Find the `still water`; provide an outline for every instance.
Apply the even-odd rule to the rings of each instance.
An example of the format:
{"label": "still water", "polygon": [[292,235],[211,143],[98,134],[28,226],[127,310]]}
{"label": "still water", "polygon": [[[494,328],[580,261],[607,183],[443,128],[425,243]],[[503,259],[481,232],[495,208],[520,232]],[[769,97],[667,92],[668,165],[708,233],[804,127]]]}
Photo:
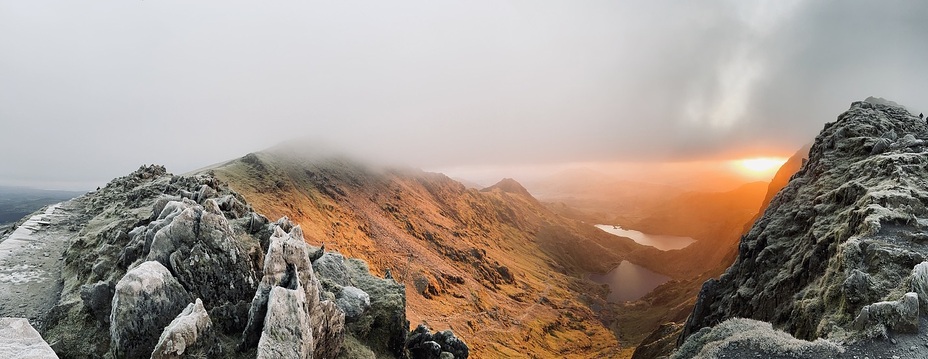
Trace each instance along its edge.
{"label": "still water", "polygon": [[586,277],[592,281],[601,284],[607,284],[610,288],[610,292],[608,296],[608,301],[613,302],[619,302],[636,300],[642,297],[660,285],[670,280],[671,278],[654,272],[640,266],[627,261],[622,261],[619,266],[607,273],[603,274],[590,274]]}
{"label": "still water", "polygon": [[665,235],[655,235],[633,230],[628,230],[624,229],[620,226],[606,225],[600,224],[594,226],[608,233],[619,236],[629,238],[640,244],[651,246],[664,251],[684,248],[696,241],[689,237],[684,237]]}

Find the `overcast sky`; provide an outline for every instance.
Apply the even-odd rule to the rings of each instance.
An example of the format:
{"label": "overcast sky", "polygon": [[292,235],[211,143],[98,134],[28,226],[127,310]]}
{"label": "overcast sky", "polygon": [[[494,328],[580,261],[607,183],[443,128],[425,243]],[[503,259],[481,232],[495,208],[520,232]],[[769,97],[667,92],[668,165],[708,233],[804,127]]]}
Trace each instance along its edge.
{"label": "overcast sky", "polygon": [[424,168],[461,166],[722,158],[752,155],[790,155],[853,102],[874,94],[919,110],[928,109],[928,4],[924,1],[462,1],[125,1],[34,1],[0,0],[0,183],[69,188],[102,184],[145,163],[162,163],[179,174],[297,138],[396,159]]}

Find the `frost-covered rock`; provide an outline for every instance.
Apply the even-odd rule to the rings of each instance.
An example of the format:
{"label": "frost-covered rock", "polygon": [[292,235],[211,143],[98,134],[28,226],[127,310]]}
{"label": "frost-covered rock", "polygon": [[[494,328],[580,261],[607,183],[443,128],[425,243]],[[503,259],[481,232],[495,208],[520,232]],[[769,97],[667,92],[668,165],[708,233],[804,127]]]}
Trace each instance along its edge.
{"label": "frost-covered rock", "polygon": [[49,345],[35,329],[30,325],[28,320],[24,318],[0,318],[0,358],[58,359],[58,357]]}
{"label": "frost-covered rock", "polygon": [[345,262],[345,258],[339,253],[330,252],[324,254],[318,259],[313,262],[313,268],[319,277],[327,279],[340,286],[350,286],[352,285]]}
{"label": "frost-covered rock", "polygon": [[148,261],[131,270],[117,283],[112,303],[112,310],[110,320],[111,350],[116,357],[122,358],[150,357],[163,329],[192,299],[188,293],[163,265],[156,261]]}
{"label": "frost-covered rock", "polygon": [[798,339],[782,331],[774,330],[770,323],[740,318],[734,318],[725,321],[712,328],[703,328],[689,337],[677,351],[672,355],[672,359],[691,359],[738,358],[758,357],[769,358],[836,358],[845,351],[841,346],[823,339],[818,339],[812,342]]}
{"label": "frost-covered rock", "polygon": [[390,353],[397,357],[403,357],[408,333],[409,323],[406,319],[405,312],[406,305],[405,286],[392,279],[383,279],[372,275],[366,262],[354,258],[344,261],[351,282],[370,296],[370,308],[360,315],[358,319],[348,324],[347,329],[356,339],[376,352]]}
{"label": "frost-covered rock", "polygon": [[919,301],[919,312],[921,313],[928,314],[928,262],[921,262],[913,268],[911,275],[911,291],[918,295],[917,296]]}
{"label": "frost-covered rock", "polygon": [[925,268],[915,267],[928,259],[928,248],[924,245],[928,228],[928,148],[928,124],[902,107],[884,100],[869,99],[855,103],[833,123],[826,124],[810,150],[809,159],[772,201],[740,243],[736,262],[718,279],[705,282],[683,332],[682,339],[728,318],[743,317],[769,322],[778,328],[786,328],[797,338],[809,340],[822,337],[845,341],[867,335],[855,319],[867,305],[870,319],[886,320],[887,313],[905,314],[903,321],[891,319],[893,331],[908,331],[911,307],[918,308],[918,299],[906,297],[895,303],[906,292],[925,292]]}
{"label": "frost-covered rock", "polygon": [[917,333],[919,321],[919,296],[915,293],[906,293],[900,300],[894,301],[886,301],[874,303],[863,307],[854,322],[858,329],[864,329],[873,325],[883,325],[888,329],[898,332],[909,333]]}
{"label": "frost-covered rock", "polygon": [[269,241],[268,250],[264,260],[264,275],[254,295],[240,349],[251,348],[258,344],[264,334],[263,328],[268,324],[266,319],[271,292],[277,287],[296,288],[291,282],[297,281],[303,293],[301,302],[311,330],[303,339],[312,345],[311,352],[320,357],[335,357],[344,338],[344,314],[330,301],[320,299],[320,284],[314,273],[307,246],[304,241],[302,231],[299,226],[292,226],[288,234],[283,228],[290,227],[289,221],[279,221]]}
{"label": "frost-covered rock", "polygon": [[264,319],[264,324],[258,345],[257,359],[263,359],[292,358],[297,359],[308,359],[313,358],[314,342],[308,316],[304,309],[305,303],[305,292],[297,280],[295,288],[289,289],[284,287],[276,286],[269,292],[266,315]]}
{"label": "frost-covered rock", "polygon": [[350,286],[346,286],[341,288],[340,292],[336,295],[336,304],[345,314],[346,321],[351,322],[356,321],[364,312],[370,308],[370,296],[365,292],[358,288]]}
{"label": "frost-covered rock", "polygon": [[201,301],[198,297],[195,302],[190,304],[165,328],[160,337],[151,356],[152,359],[173,359],[185,357],[205,356],[210,355],[215,356],[216,344],[212,331],[212,323]]}

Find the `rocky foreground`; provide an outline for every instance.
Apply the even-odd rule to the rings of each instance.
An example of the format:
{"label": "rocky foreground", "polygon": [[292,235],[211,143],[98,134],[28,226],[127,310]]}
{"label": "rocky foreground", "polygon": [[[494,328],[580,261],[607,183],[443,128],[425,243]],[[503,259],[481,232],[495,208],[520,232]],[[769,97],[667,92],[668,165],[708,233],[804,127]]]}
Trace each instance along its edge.
{"label": "rocky foreground", "polygon": [[[187,177],[169,175],[162,166],[146,166],[125,177],[115,179],[104,188],[60,205],[53,221],[45,221],[24,239],[29,242],[53,241],[65,244],[37,256],[57,263],[32,279],[45,281],[54,293],[21,293],[28,301],[14,308],[0,307],[0,316],[19,315],[30,319],[57,355],[63,358],[138,358],[226,357],[231,358],[468,358],[468,346],[449,331],[433,333],[422,325],[410,334],[406,313],[405,287],[390,278],[372,277],[365,262],[306,245],[301,228],[285,217],[273,222],[253,211],[243,198],[209,175]],[[0,279],[0,293],[7,293],[20,283]],[[32,253],[20,260],[33,263]]]}
{"label": "rocky foreground", "polygon": [[807,163],[794,175],[789,183],[772,201],[764,214],[741,240],[737,261],[717,280],[710,280],[703,285],[694,310],[683,329],[675,358],[747,357],[850,358],[879,357],[928,358],[928,339],[925,316],[928,311],[928,139],[928,124],[902,107],[888,101],[873,98],[855,103],[833,123],[827,124],[812,146]]}

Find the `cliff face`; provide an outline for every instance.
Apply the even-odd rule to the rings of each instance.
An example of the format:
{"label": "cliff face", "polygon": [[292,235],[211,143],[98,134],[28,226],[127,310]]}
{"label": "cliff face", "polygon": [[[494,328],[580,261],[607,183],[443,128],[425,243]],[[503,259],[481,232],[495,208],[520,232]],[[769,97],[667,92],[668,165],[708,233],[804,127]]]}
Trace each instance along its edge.
{"label": "cliff face", "polygon": [[912,304],[928,302],[919,268],[928,268],[928,248],[925,231],[928,226],[928,163],[928,127],[925,122],[896,104],[869,100],[856,102],[834,122],[826,125],[811,148],[808,161],[771,202],[764,213],[742,239],[735,262],[720,279],[707,281],[703,286],[694,309],[685,326],[681,340],[699,331],[702,339],[709,333],[705,329],[735,316],[771,322],[774,327],[801,339],[828,338],[840,341],[851,341],[887,332],[910,332],[918,328],[918,309],[912,314]]}

